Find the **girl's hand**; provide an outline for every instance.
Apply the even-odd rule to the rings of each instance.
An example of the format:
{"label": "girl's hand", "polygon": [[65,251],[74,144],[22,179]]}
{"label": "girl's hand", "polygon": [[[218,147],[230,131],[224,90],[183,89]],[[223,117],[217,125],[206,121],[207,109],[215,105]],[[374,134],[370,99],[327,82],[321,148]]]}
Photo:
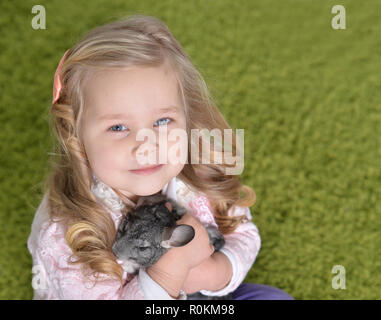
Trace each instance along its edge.
{"label": "girl's hand", "polygon": [[214,272],[216,271],[214,266],[214,262],[212,256],[205,260],[197,266],[189,270],[187,277],[184,282],[183,289],[186,294],[191,294],[197,292],[201,290],[209,290],[213,283]]}
{"label": "girl's hand", "polygon": [[214,248],[210,241],[209,236],[205,228],[198,219],[189,214],[185,214],[181,219],[177,221],[177,225],[184,224],[192,226],[195,231],[195,236],[189,243],[181,247],[174,247],[168,250],[154,265],[161,266],[164,268],[170,268],[175,265],[178,268],[184,269],[187,271],[198,265],[213,254]]}
{"label": "girl's hand", "polygon": [[216,251],[207,259],[197,266],[191,269],[188,273],[188,275],[183,285],[183,289],[187,294],[191,294],[202,290],[215,291],[220,290],[224,288],[228,285],[232,278],[232,266],[230,261],[226,255],[218,251]]}
{"label": "girl's hand", "polygon": [[185,214],[181,219],[177,221],[178,225],[182,224],[186,224],[192,226],[195,231],[195,235],[193,239],[187,245],[180,247],[175,248],[171,248],[167,253],[175,260],[180,260],[185,266],[189,270],[193,268],[201,263],[210,257],[214,253],[214,248],[212,244],[210,244],[210,239],[207,231],[200,221],[196,218],[190,214]]}
{"label": "girl's hand", "polygon": [[192,226],[195,231],[195,236],[189,243],[182,247],[171,248],[153,265],[146,270],[153,280],[166,289],[168,293],[174,297],[176,297],[181,289],[190,269],[191,269],[198,265],[210,257],[214,251],[214,247],[210,243],[209,236],[205,228],[198,219],[189,214],[185,214],[181,219],[177,221],[177,224],[187,224]]}

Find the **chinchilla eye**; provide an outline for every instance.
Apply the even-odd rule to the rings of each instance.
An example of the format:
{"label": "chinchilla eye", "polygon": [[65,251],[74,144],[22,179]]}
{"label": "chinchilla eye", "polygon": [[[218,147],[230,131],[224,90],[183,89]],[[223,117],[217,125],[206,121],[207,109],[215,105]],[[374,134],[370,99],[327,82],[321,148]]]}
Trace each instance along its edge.
{"label": "chinchilla eye", "polygon": [[139,250],[142,251],[143,251],[149,248],[150,247],[139,247]]}

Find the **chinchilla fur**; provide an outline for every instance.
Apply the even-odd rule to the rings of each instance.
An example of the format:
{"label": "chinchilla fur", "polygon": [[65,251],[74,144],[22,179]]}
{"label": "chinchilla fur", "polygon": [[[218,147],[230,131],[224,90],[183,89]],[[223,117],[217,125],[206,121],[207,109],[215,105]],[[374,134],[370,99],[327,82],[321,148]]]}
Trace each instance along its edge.
{"label": "chinchilla fur", "polygon": [[[126,271],[131,274],[137,273],[140,267],[148,267],[152,265],[168,250],[173,247],[177,247],[185,245],[193,239],[195,234],[193,227],[185,224],[177,225],[176,222],[186,213],[186,209],[173,200],[161,194],[140,197],[136,206],[132,211],[128,212],[121,222],[118,229],[116,239],[112,249],[116,257],[123,261],[123,266]],[[221,249],[224,245],[225,241],[223,236],[215,226],[206,226],[210,239],[216,250]],[[231,295],[220,297],[206,296],[200,293],[197,293],[188,295],[188,299],[205,299],[210,300],[219,299],[231,299]]]}

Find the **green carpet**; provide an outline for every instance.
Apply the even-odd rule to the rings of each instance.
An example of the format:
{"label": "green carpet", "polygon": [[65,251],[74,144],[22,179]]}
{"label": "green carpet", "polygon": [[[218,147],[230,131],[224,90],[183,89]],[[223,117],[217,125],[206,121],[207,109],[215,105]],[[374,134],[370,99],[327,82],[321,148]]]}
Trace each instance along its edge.
{"label": "green carpet", "polygon": [[[46,30],[34,30],[31,25],[33,1],[18,1],[2,0],[0,7],[0,299],[32,299],[31,278],[31,258],[27,250],[26,242],[35,210],[40,202],[42,182],[48,173],[47,162],[52,143],[47,122],[47,114],[51,98],[54,71],[63,53],[91,28],[129,14],[138,13],[156,16],[166,23],[204,76],[221,110],[233,128],[245,128],[245,159],[244,182],[256,190],[258,201],[252,208],[253,220],[261,232],[262,247],[255,263],[245,280],[279,287],[298,299],[380,299],[381,277],[381,204],[377,202],[381,193],[381,75],[380,1],[283,0],[241,1],[126,1],[77,0],[73,1],[44,0],[37,2],[46,8]],[[334,30],[331,26],[331,8],[338,3],[344,5],[346,10],[346,30]],[[338,264],[345,268],[345,289],[333,289],[331,268]]]}

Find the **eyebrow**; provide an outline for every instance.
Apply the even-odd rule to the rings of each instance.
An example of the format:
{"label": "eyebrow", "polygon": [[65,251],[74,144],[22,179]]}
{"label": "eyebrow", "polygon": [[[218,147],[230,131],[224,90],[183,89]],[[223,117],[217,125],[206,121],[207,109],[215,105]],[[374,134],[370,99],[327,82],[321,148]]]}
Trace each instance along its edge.
{"label": "eyebrow", "polygon": [[[112,120],[125,119],[129,118],[128,114],[119,113],[117,114],[107,114],[100,117],[99,118],[100,121],[108,120]],[[166,106],[168,107],[163,107],[158,110],[157,113],[168,113],[166,112],[176,113],[179,111],[177,106]]]}

